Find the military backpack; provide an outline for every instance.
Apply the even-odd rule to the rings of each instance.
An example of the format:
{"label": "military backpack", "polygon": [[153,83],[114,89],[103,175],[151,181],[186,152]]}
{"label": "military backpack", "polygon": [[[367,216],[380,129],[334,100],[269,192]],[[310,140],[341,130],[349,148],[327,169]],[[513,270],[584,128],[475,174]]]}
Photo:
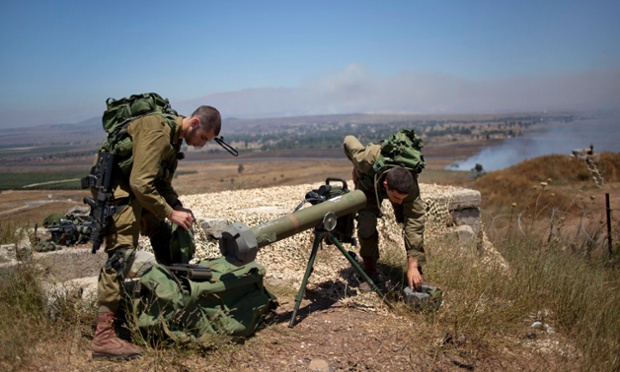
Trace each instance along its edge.
{"label": "military backpack", "polygon": [[381,150],[373,165],[373,170],[379,175],[393,167],[402,166],[412,171],[416,175],[422,172],[425,167],[425,161],[421,150],[423,146],[423,141],[419,136],[415,134],[414,130],[403,129],[391,136],[386,140],[381,143]]}
{"label": "military backpack", "polygon": [[129,174],[133,165],[132,142],[131,138],[127,133],[127,127],[132,121],[149,114],[157,113],[164,117],[173,132],[175,128],[175,117],[180,115],[171,106],[168,99],[162,97],[156,93],[143,93],[132,95],[128,98],[114,99],[109,97],[106,101],[107,109],[104,111],[102,119],[103,129],[107,134],[107,138],[101,146],[101,151],[115,153],[115,160],[121,170],[125,174]]}

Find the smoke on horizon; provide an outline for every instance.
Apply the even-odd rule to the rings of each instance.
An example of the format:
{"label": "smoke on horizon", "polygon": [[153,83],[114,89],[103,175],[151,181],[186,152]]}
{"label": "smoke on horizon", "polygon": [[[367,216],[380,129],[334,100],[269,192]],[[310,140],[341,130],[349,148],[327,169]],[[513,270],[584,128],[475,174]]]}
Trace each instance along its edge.
{"label": "smoke on horizon", "polygon": [[[188,115],[199,105],[208,104],[217,107],[224,117],[254,118],[357,113],[425,114],[470,114],[548,111],[567,111],[612,110],[620,109],[620,68],[606,70],[557,73],[553,75],[529,76],[489,80],[475,80],[437,73],[418,73],[410,72],[387,76],[381,76],[357,64],[351,64],[341,71],[309,79],[296,87],[260,87],[228,92],[216,93],[189,100],[177,100],[173,97],[169,97],[173,105],[181,114]],[[74,123],[100,116],[105,107],[104,101],[52,107],[30,107],[26,110],[11,108],[0,110],[0,128],[60,123]]]}
{"label": "smoke on horizon", "polygon": [[484,171],[492,171],[504,169],[528,159],[545,155],[556,154],[572,156],[572,150],[587,148],[592,144],[596,152],[608,151],[613,152],[620,152],[620,116],[604,118],[593,119],[563,124],[557,124],[550,126],[544,130],[533,132],[522,137],[508,139],[500,145],[486,148],[477,155],[447,167],[460,170],[471,170],[478,164],[482,165]]}
{"label": "smoke on horizon", "polygon": [[256,88],[239,91],[212,94],[202,98],[179,102],[184,111],[190,111],[198,105],[206,103],[219,108],[225,117],[260,117],[360,113],[457,114],[550,111],[583,111],[620,108],[620,69],[566,73],[493,80],[471,80],[448,75],[425,73],[404,73],[392,76],[379,76],[354,63],[338,73],[318,77],[307,81],[295,88]]}

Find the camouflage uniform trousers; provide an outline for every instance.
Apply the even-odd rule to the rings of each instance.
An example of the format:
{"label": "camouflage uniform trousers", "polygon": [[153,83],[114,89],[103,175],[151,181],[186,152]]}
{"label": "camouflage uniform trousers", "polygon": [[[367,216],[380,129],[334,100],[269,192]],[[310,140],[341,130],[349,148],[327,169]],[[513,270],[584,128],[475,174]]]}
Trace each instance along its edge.
{"label": "camouflage uniform trousers", "polygon": [[121,301],[122,296],[124,279],[128,277],[135,256],[139,235],[144,235],[150,238],[158,262],[169,263],[170,252],[166,251],[170,240],[168,224],[164,221],[158,220],[155,216],[144,209],[136,199],[123,198],[115,200],[118,212],[112,218],[106,229],[105,244],[105,252],[108,256],[108,260],[101,269],[98,281],[98,304],[106,306],[112,311],[116,311]]}
{"label": "camouflage uniform trousers", "polygon": [[365,192],[367,202],[365,206],[357,212],[357,233],[360,246],[360,256],[370,258],[376,261],[379,259],[379,235],[377,229],[377,223],[378,217],[382,215],[376,201],[376,197],[373,192]]}

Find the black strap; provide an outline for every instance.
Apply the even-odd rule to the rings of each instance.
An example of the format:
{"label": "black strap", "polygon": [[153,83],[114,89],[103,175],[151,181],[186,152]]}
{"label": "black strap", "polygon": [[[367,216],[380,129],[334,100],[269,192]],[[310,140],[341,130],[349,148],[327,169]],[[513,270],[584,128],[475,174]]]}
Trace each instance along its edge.
{"label": "black strap", "polygon": [[238,151],[230,145],[225,142],[223,136],[220,136],[213,139],[222,147],[232,155],[236,157],[237,155],[238,157]]}

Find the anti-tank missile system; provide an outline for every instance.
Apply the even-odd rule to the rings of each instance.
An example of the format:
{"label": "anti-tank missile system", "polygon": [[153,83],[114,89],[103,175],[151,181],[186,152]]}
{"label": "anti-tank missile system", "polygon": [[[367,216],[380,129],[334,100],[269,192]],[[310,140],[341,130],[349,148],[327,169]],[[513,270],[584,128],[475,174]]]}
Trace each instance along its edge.
{"label": "anti-tank missile system", "polygon": [[[304,201],[296,208],[294,212],[251,228],[240,222],[230,225],[223,230],[219,241],[221,252],[229,262],[241,266],[253,261],[256,257],[258,249],[313,227],[315,237],[301,285],[296,297],[289,327],[294,327],[296,317],[308,279],[312,271],[319,246],[324,240],[327,244],[334,244],[346,258],[361,277],[370,284],[371,288],[381,297],[388,307],[393,308],[381,291],[367,274],[363,270],[357,261],[345,249],[341,243],[355,243],[353,236],[354,214],[365,205],[367,200],[365,194],[359,190],[349,192],[345,181],[341,179],[328,178],[326,184],[315,190],[308,192]],[[331,186],[330,181],[341,181],[342,186]],[[312,203],[311,207],[300,209],[306,202]]]}
{"label": "anti-tank missile system", "polygon": [[[344,180],[328,178],[325,185],[316,190],[307,193],[305,201],[293,212],[251,228],[241,222],[236,222],[226,227],[222,232],[219,244],[221,253],[226,257],[228,261],[237,265],[243,265],[253,261],[256,257],[258,250],[263,247],[299,233],[311,228],[320,227],[339,234],[339,238],[344,242],[351,241],[353,232],[353,215],[366,204],[366,195],[360,190],[349,191]],[[330,181],[342,181],[342,186],[330,185]],[[299,209],[306,201],[314,205],[306,208]]]}

